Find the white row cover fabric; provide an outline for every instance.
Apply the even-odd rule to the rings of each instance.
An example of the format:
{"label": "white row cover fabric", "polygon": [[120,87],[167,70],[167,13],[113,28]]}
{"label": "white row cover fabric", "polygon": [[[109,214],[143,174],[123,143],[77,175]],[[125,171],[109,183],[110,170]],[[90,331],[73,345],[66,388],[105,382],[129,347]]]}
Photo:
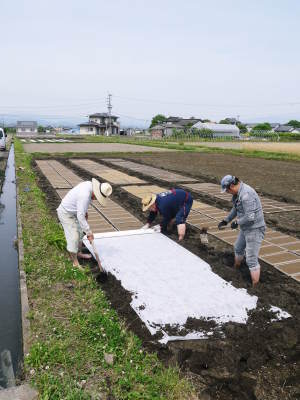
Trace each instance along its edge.
{"label": "white row cover fabric", "polygon": [[[182,329],[188,317],[213,320],[219,325],[230,321],[241,323],[246,323],[249,311],[256,308],[257,297],[249,295],[245,289],[237,289],[214,273],[209,265],[201,259],[164,235],[149,230],[140,230],[95,234],[95,245],[104,268],[116,277],[124,288],[133,294],[131,305],[152,334],[162,331],[163,337],[160,341],[164,343],[170,340],[177,340],[203,338],[208,337],[207,332],[190,332],[184,337],[179,335],[170,337],[164,330],[166,324]],[[91,245],[85,237],[84,242],[93,255]]]}

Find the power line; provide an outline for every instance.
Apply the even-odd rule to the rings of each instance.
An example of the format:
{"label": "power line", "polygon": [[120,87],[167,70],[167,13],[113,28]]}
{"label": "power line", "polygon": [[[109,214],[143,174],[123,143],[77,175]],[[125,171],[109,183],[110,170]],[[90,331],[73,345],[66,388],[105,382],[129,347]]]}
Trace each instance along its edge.
{"label": "power line", "polygon": [[[300,105],[300,101],[292,101],[276,103],[238,104],[232,104],[204,103],[193,103],[177,102],[158,99],[133,98],[124,96],[114,95],[115,98],[123,100],[138,102],[142,102],[160,104],[164,104],[184,106],[209,107],[220,107],[224,108],[239,107],[247,108],[266,106],[291,106],[289,107]],[[63,107],[68,109],[73,107],[94,106],[103,105],[107,103],[101,98],[88,99],[84,102],[69,104],[35,105],[0,105],[1,108],[12,109],[46,109],[59,108]]]}
{"label": "power line", "polygon": [[160,104],[168,104],[188,106],[207,107],[247,107],[252,108],[250,107],[271,106],[291,106],[300,105],[300,101],[287,102],[279,103],[275,103],[253,104],[222,104],[200,103],[189,103],[177,102],[163,101],[155,99],[132,98],[128,97],[121,96],[115,95],[116,98],[132,101],[143,102],[153,103]]}

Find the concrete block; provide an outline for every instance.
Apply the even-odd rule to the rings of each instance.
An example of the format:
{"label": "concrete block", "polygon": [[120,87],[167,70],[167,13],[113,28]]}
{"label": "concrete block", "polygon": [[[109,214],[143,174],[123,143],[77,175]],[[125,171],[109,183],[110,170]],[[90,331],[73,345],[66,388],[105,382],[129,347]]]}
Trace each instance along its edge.
{"label": "concrete block", "polygon": [[289,263],[276,266],[276,268],[283,272],[287,274],[295,274],[300,273],[300,259],[299,261],[291,262]]}
{"label": "concrete block", "polygon": [[38,392],[30,387],[27,383],[23,385],[7,389],[0,391],[0,400],[37,400],[38,398]]}
{"label": "concrete block", "polygon": [[286,252],[284,252],[274,255],[265,256],[261,257],[263,260],[271,264],[278,264],[290,261],[295,261],[299,260],[300,262],[300,257],[294,254]]}

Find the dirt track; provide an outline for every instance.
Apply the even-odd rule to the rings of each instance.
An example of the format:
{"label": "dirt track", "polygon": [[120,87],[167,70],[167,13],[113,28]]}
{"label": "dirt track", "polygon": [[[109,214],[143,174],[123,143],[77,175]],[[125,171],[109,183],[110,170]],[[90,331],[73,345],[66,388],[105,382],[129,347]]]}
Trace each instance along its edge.
{"label": "dirt track", "polygon": [[[232,269],[232,248],[216,239],[211,241],[207,248],[199,244],[199,232],[190,228],[183,246],[209,263],[214,272],[237,287],[246,289],[259,297],[258,310],[251,315],[247,324],[243,325],[231,323],[224,326],[223,332],[216,333],[212,339],[201,341],[174,342],[165,347],[157,345],[130,307],[131,295],[125,292],[117,281],[112,277],[102,286],[114,307],[126,321],[128,326],[141,337],[146,348],[157,351],[161,359],[168,364],[178,363],[184,373],[190,376],[204,397],[199,398],[228,400],[233,399],[261,400],[294,399],[300,398],[300,371],[299,367],[300,353],[299,333],[300,329],[300,312],[299,308],[300,285],[267,265],[263,265],[261,283],[254,289],[250,287],[249,272],[244,264],[239,273]],[[147,155],[131,157],[141,159],[147,163],[190,174],[203,178],[204,170],[212,181],[230,167],[232,160],[216,160],[212,160],[210,155],[198,155],[198,160],[190,154],[178,154],[169,154]],[[113,199],[144,222],[146,216],[141,212],[139,202],[119,187],[114,187]],[[266,310],[270,304],[280,307],[292,314],[293,318],[269,324],[272,314]],[[49,204],[54,213],[59,201],[43,177],[38,181],[46,193]],[[249,182],[250,174],[248,160],[241,159],[237,165],[240,172],[244,171],[242,178]],[[90,179],[91,175],[73,166],[66,160],[60,160],[84,179]],[[268,162],[264,165],[264,175],[272,176],[276,164]],[[206,321],[191,320],[187,321],[189,327],[205,327]],[[280,179],[284,180],[283,168],[276,168],[279,172]],[[279,186],[270,180],[272,190]],[[285,191],[281,189],[278,197],[283,197]],[[174,232],[170,234],[173,239],[177,240]],[[265,189],[270,190],[269,186],[264,185]],[[256,178],[260,185],[263,181]],[[286,213],[286,218],[289,218],[290,213]],[[217,165],[218,172],[213,168]],[[177,287],[180,291],[180,281]],[[202,156],[208,156],[210,160]],[[201,168],[201,174],[197,173]]]}
{"label": "dirt track", "polygon": [[122,143],[31,143],[29,144],[25,144],[23,145],[26,152],[31,153],[36,153],[34,152],[43,153],[87,153],[92,152],[96,153],[102,152],[144,152],[171,152],[174,150],[168,150],[156,147],[151,147],[139,145],[134,145]]}

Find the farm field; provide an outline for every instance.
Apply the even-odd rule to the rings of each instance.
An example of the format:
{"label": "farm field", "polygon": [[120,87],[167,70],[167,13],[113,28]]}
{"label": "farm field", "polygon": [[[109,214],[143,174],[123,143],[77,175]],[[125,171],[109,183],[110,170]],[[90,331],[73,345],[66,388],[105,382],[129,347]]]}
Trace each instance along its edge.
{"label": "farm field", "polygon": [[[209,263],[215,273],[238,288],[245,288],[249,294],[258,296],[259,313],[254,312],[245,326],[233,323],[226,324],[222,332],[207,340],[170,342],[166,347],[153,342],[143,328],[140,320],[135,317],[130,306],[130,297],[113,277],[101,286],[119,315],[126,320],[130,327],[142,340],[145,347],[158,353],[160,358],[167,364],[177,363],[185,375],[192,374],[194,385],[204,391],[207,399],[255,399],[259,400],[280,399],[295,399],[299,390],[297,381],[299,374],[298,366],[300,318],[298,298],[300,294],[300,284],[264,263],[261,282],[256,288],[250,288],[248,270],[244,264],[240,273],[232,270],[232,246],[212,238],[208,247],[199,244],[199,232],[189,227],[187,239],[182,243],[185,248]],[[162,153],[160,154],[125,154],[121,157],[190,176],[200,181],[217,182],[224,173],[234,173],[263,193],[286,202],[296,202],[299,198],[300,185],[295,184],[299,181],[299,163],[264,160],[255,160],[255,167],[252,159],[221,154]],[[144,224],[146,216],[141,212],[139,200],[123,189],[121,185],[114,185],[112,200],[128,211]],[[292,211],[266,217],[269,223],[279,229],[296,236],[300,212]],[[60,200],[37,166],[35,166],[39,185],[46,195],[47,203],[54,213]],[[124,168],[118,168],[103,160],[104,156],[93,156],[87,158],[108,165],[125,173],[146,180],[149,184],[165,186],[166,182],[154,177],[145,176],[140,172],[133,172]],[[58,161],[71,170],[82,179],[91,179],[93,174],[65,158],[59,156]],[[270,323],[272,316],[268,310],[270,304],[281,308],[291,314],[293,317],[274,323]],[[188,323],[190,328],[204,327],[205,322],[191,319]],[[218,203],[218,207],[228,209],[224,203]],[[169,236],[176,241],[176,236],[174,232]],[[200,199],[211,202],[208,198]]]}
{"label": "farm field", "polygon": [[184,145],[191,145],[208,147],[212,147],[226,149],[231,149],[251,151],[261,151],[270,152],[289,153],[293,154],[300,155],[300,142],[287,143],[285,142],[251,142],[220,142],[216,141],[209,142],[185,142]]}
{"label": "farm field", "polygon": [[[200,153],[202,154],[180,152],[176,154],[176,158],[171,154],[164,153],[155,155],[151,154],[142,156],[138,155],[131,155],[126,158],[133,160],[138,160],[150,165],[187,174],[192,174],[194,177],[207,182],[219,183],[222,177],[226,174],[233,174],[253,187],[260,193],[280,201],[284,201],[292,203],[300,203],[300,162],[272,160],[268,160],[261,158],[244,157],[239,155],[235,155],[211,153]],[[272,226],[279,227],[284,231],[293,233],[295,236],[300,237],[300,212],[296,211],[290,213],[272,214],[266,217],[266,221]]]}

